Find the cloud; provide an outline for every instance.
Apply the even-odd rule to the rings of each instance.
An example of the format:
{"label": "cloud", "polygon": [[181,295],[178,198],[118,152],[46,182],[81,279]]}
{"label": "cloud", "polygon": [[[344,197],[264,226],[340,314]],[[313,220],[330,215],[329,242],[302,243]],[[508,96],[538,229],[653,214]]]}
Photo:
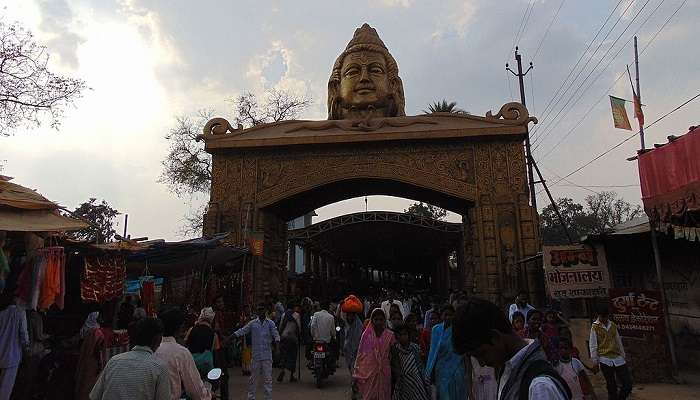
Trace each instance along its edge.
{"label": "cloud", "polygon": [[75,20],[74,14],[71,8],[65,0],[42,0],[38,2],[41,15],[40,29],[45,35],[44,41],[51,52],[58,55],[61,62],[71,68],[78,69],[78,63],[77,50],[80,45],[85,42],[85,38],[73,30],[80,22]]}
{"label": "cloud", "polygon": [[464,38],[468,30],[469,26],[477,12],[479,8],[476,1],[472,0],[462,0],[456,3],[453,2],[448,12],[443,14],[437,21],[437,28],[432,32],[431,37],[434,40],[441,40],[443,37],[456,34],[459,38]]}
{"label": "cloud", "polygon": [[399,7],[408,8],[412,6],[413,4],[413,0],[381,0],[381,2],[384,6],[391,7]]}

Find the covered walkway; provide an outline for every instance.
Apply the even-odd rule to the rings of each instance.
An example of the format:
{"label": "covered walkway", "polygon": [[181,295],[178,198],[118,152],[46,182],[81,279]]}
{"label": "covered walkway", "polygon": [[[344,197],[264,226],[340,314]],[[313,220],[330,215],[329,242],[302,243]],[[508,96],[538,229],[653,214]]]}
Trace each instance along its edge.
{"label": "covered walkway", "polygon": [[[429,289],[444,293],[451,287],[452,275],[456,275],[459,262],[459,245],[462,241],[462,224],[447,222],[412,214],[384,211],[373,211],[344,215],[320,222],[301,229],[291,230],[287,234],[291,244],[297,244],[306,249],[305,271],[299,279],[292,279],[291,283],[304,290],[308,289],[322,296],[337,288],[344,292],[350,290],[361,293],[378,288],[411,288],[417,290]],[[295,246],[290,246],[290,252],[295,252]],[[296,270],[292,264],[289,270]]]}

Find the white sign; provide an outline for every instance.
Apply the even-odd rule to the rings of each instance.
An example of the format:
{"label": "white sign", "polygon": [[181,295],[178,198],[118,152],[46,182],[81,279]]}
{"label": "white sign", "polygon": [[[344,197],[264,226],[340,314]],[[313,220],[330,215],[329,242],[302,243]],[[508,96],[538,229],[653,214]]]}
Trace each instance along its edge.
{"label": "white sign", "polygon": [[592,246],[580,244],[582,245],[552,246],[543,246],[544,273],[548,291],[552,299],[607,297],[610,284],[605,254],[602,245]]}

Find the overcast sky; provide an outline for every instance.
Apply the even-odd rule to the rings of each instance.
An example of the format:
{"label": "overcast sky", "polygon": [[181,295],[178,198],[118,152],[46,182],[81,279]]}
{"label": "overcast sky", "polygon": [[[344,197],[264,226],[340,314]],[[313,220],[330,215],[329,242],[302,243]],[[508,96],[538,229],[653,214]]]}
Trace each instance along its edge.
{"label": "overcast sky", "polygon": [[[344,48],[356,28],[366,21],[376,28],[398,63],[405,90],[407,114],[420,113],[431,100],[447,99],[478,116],[518,97],[517,80],[503,70],[517,36],[524,62],[534,61],[534,69],[526,78],[529,110],[543,122],[534,131],[537,157],[547,180],[552,183],[623,139],[631,133],[613,128],[607,93],[631,100],[630,81],[624,76],[608,89],[633,59],[632,34],[638,30],[640,51],[684,0],[636,0],[564,1],[557,18],[553,18],[562,0],[368,1],[116,1],[22,1],[4,1],[4,22],[20,21],[50,50],[52,67],[56,72],[85,79],[92,89],[67,112],[59,132],[48,127],[19,129],[12,137],[0,137],[0,155],[6,175],[15,176],[15,182],[36,189],[54,201],[72,208],[91,197],[105,200],[129,216],[129,234],[154,238],[181,239],[182,216],[205,199],[178,198],[157,181],[168,145],[164,138],[176,115],[195,113],[198,109],[213,108],[219,116],[231,118],[227,100],[247,90],[259,93],[273,86],[309,95],[315,101],[302,118],[325,119],[326,83],[334,60]],[[642,94],[648,124],[700,91],[698,29],[700,0],[689,0],[641,56]],[[615,190],[631,202],[640,203],[636,163],[625,161],[640,146],[636,137],[551,189],[556,197],[568,196],[580,201],[592,191]],[[700,100],[681,109],[649,129],[647,143],[664,142],[667,135],[685,133],[690,125],[700,123]],[[609,14],[611,18],[572,74],[579,77],[565,96],[555,98],[553,112],[542,113]],[[364,209],[364,199],[353,199],[318,209],[320,219]],[[387,197],[369,197],[369,209],[403,210],[409,201]],[[531,12],[523,25],[524,14],[531,3]],[[541,206],[547,200],[541,193],[538,201]]]}

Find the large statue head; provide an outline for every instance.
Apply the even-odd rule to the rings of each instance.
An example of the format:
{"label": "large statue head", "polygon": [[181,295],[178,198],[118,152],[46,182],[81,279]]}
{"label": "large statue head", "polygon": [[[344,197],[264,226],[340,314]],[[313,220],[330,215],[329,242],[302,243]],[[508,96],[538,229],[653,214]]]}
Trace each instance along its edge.
{"label": "large statue head", "polygon": [[398,65],[375,30],[365,23],[361,28],[356,29],[353,38],[348,44],[345,50],[335,61],[328,84],[328,120],[361,118],[369,116],[376,117],[392,117],[405,115],[405,101],[402,82],[398,74]]}

